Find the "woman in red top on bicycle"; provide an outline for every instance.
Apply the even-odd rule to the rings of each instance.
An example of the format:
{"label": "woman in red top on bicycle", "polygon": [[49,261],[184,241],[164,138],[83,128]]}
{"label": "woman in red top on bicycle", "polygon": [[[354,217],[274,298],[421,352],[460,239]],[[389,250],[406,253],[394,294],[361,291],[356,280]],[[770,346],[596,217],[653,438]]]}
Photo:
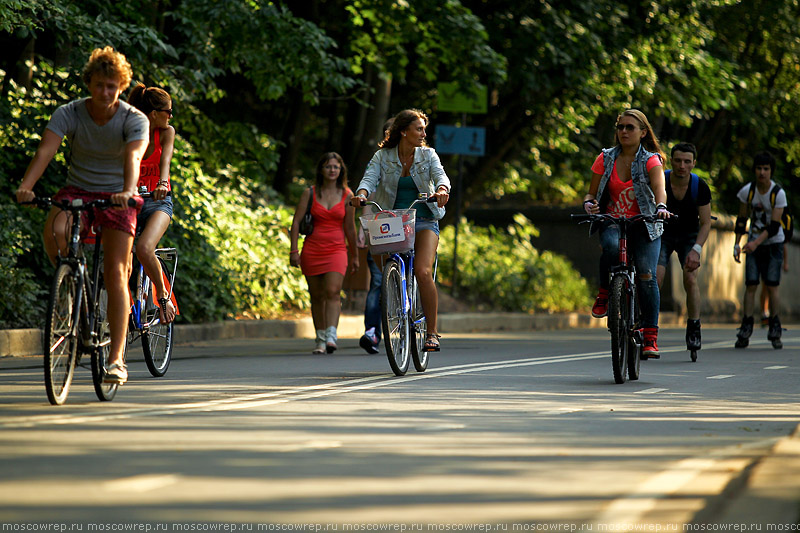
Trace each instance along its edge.
{"label": "woman in red top on bicycle", "polygon": [[135,248],[137,257],[157,291],[162,323],[170,323],[176,318],[176,308],[167,297],[169,293],[166,287],[160,263],[156,257],[155,250],[171,222],[173,211],[173,200],[167,193],[170,189],[170,165],[174,147],[175,129],[168,123],[173,114],[171,98],[167,92],[157,87],[147,87],[140,83],[131,91],[128,102],[144,113],[149,121],[149,143],[140,167],[139,187],[145,186],[152,194],[152,198],[146,198],[137,219],[137,233],[139,237]]}
{"label": "woman in red top on bicycle", "polygon": [[[588,193],[584,200],[584,208],[588,214],[607,213],[622,216],[632,216],[640,213],[650,215],[657,214],[660,219],[668,218],[663,161],[664,156],[656,136],[646,116],[640,110],[628,109],[618,116],[616,124],[616,146],[603,150],[592,166],[593,175]],[[656,278],[657,263],[660,251],[660,241],[663,230],[663,224],[646,222],[632,228],[628,236],[628,247],[637,271],[644,341],[643,355],[655,358],[659,356],[657,343],[660,296]],[[618,262],[619,246],[619,227],[609,222],[600,227],[600,240],[603,251],[600,262],[600,288],[591,314],[598,319],[607,315],[609,294],[609,268]]]}

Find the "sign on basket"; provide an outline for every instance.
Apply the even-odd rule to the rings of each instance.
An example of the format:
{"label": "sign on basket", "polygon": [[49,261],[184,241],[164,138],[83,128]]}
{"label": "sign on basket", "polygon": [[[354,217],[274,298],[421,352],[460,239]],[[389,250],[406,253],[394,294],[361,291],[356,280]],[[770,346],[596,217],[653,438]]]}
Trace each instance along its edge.
{"label": "sign on basket", "polygon": [[368,226],[368,231],[371,245],[376,245],[393,243],[403,241],[405,238],[402,221],[400,217],[375,219],[369,221]]}

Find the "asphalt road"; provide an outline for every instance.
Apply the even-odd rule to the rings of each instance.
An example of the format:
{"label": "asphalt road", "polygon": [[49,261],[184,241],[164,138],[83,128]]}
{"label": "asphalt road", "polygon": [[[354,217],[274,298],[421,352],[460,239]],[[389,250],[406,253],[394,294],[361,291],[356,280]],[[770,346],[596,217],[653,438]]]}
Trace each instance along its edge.
{"label": "asphalt road", "polygon": [[[67,406],[48,406],[37,358],[0,359],[0,522],[77,523],[87,531],[117,531],[138,526],[167,531],[211,530],[211,522],[237,524],[238,530],[384,530],[457,531],[489,523],[487,530],[529,531],[551,529],[607,531],[658,525],[660,531],[681,531],[684,523],[713,521],[722,493],[779,439],[792,433],[800,421],[800,333],[787,330],[784,350],[773,350],[759,329],[747,350],[733,350],[734,328],[704,328],[704,346],[697,363],[690,363],[679,328],[661,330],[662,360],[643,362],[640,381],[614,385],[608,355],[608,333],[602,329],[448,336],[425,373],[394,377],[383,354],[368,357],[353,340],[342,340],[335,355],[313,356],[311,340],[248,340],[179,345],[166,378],[150,378],[145,365],[132,353],[131,377],[112,403],[99,403],[92,393],[89,368],[79,369]],[[770,522],[755,509],[752,523]]]}

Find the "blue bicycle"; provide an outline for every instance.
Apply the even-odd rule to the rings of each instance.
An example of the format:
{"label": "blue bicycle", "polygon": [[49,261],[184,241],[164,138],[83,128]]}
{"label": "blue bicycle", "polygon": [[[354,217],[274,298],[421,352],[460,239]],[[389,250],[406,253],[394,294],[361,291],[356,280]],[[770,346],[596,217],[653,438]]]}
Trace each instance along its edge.
{"label": "blue bicycle", "polygon": [[[147,368],[153,377],[163,377],[169,366],[173,349],[173,323],[163,323],[160,319],[160,308],[158,304],[158,296],[152,282],[134,253],[133,256],[134,266],[131,279],[131,311],[126,344],[131,344],[141,338],[144,358]],[[178,256],[176,248],[159,248],[154,251],[160,264],[168,294],[163,297],[170,300],[173,295],[173,286],[177,270]],[[142,191],[141,195],[144,199],[150,197],[151,193]]]}
{"label": "blue bicycle", "polygon": [[[423,193],[406,210],[384,210],[377,202],[368,201],[363,205],[372,205],[378,210],[377,214],[360,216],[373,257],[383,254],[388,254],[384,261],[381,294],[381,312],[385,346],[390,366],[397,377],[407,372],[411,358],[417,372],[424,372],[428,364],[428,352],[424,349],[427,332],[427,322],[421,303],[418,286],[414,274],[414,244],[415,204],[420,203],[434,203],[436,198]],[[434,262],[433,278],[435,282],[438,263],[438,257]]]}

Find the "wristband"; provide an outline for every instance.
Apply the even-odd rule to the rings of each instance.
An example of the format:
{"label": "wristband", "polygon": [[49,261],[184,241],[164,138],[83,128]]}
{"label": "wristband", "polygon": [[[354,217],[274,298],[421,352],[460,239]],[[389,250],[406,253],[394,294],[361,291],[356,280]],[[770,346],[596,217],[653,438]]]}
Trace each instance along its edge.
{"label": "wristband", "polygon": [[594,199],[587,199],[589,200],[584,200],[583,204],[586,205],[584,204],[593,203],[591,204],[595,203],[596,200]]}
{"label": "wristband", "polygon": [[667,208],[666,204],[662,203],[658,203],[656,206],[656,210],[666,210]]}
{"label": "wristband", "polygon": [[692,250],[693,250],[699,254],[697,255],[700,255],[702,251],[702,245],[696,243],[692,246]]}

